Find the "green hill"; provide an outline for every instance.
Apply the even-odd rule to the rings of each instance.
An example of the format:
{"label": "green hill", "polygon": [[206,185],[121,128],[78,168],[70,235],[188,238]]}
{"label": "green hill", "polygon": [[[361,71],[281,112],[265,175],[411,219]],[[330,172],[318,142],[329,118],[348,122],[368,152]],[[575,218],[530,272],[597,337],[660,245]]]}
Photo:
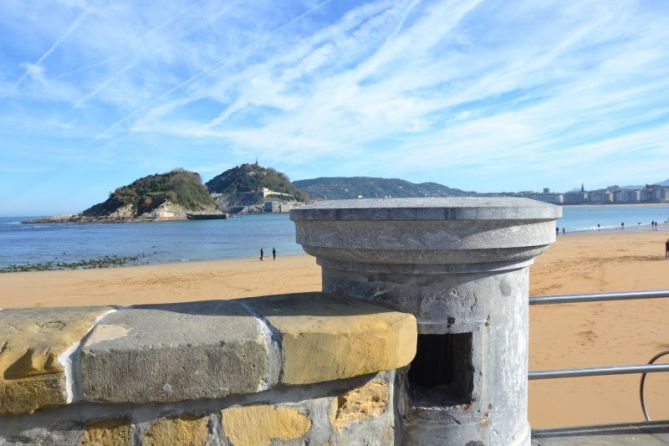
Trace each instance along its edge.
{"label": "green hill", "polygon": [[85,217],[107,217],[114,213],[123,212],[119,217],[134,218],[154,210],[164,204],[170,204],[188,211],[202,211],[214,208],[214,201],[203,184],[199,174],[181,169],[176,169],[168,173],[150,175],[139,179],[128,185],[117,188],[106,200],[87,209],[81,214]]}
{"label": "green hill", "polygon": [[429,182],[418,184],[399,179],[392,179],[368,177],[322,177],[313,179],[294,181],[294,185],[314,199],[348,199],[361,197],[366,198],[377,198],[392,197],[396,198],[411,197],[431,197],[464,196],[474,195],[475,193],[447,187],[437,183]]}
{"label": "green hill", "polygon": [[276,195],[277,198],[292,199],[303,202],[308,199],[308,195],[294,186],[286,175],[271,168],[266,168],[256,164],[243,164],[223,172],[206,183],[207,188],[211,193],[226,194],[228,203],[244,205],[261,204],[264,198],[262,193],[263,187],[279,194],[286,194],[287,196]]}

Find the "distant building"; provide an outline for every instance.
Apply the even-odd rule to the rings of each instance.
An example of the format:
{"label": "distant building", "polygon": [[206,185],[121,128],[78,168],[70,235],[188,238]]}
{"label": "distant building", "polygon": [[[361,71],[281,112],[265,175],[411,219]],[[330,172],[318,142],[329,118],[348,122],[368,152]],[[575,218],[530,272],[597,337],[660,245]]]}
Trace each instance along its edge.
{"label": "distant building", "polygon": [[294,207],[293,203],[289,202],[275,201],[268,201],[264,203],[264,212],[273,213],[285,213],[290,211]]}
{"label": "distant building", "polygon": [[585,204],[588,200],[588,193],[584,191],[579,192],[570,192],[563,194],[563,204]]}
{"label": "distant building", "polygon": [[266,197],[272,196],[290,198],[290,199],[295,198],[290,194],[273,191],[263,186],[262,191],[263,198],[268,198]]}
{"label": "distant building", "polygon": [[656,185],[648,185],[643,189],[641,191],[641,201],[650,202],[669,202],[669,187],[662,186]]}
{"label": "distant building", "polygon": [[486,196],[502,196],[525,197],[540,201],[558,205],[600,204],[623,203],[669,203],[669,186],[649,185],[639,189],[621,189],[614,187],[592,191],[586,191],[583,182],[580,189],[565,193],[561,193],[551,192],[549,188],[543,188],[543,192],[533,192],[527,191],[511,193],[497,193],[483,194]]}
{"label": "distant building", "polygon": [[667,187],[661,187],[661,188],[657,190],[656,196],[656,200],[662,202],[669,202],[669,188]]}
{"label": "distant building", "polygon": [[641,190],[636,190],[622,189],[614,192],[614,203],[636,203],[641,201]]}
{"label": "distant building", "polygon": [[614,195],[611,191],[605,190],[599,190],[597,191],[593,191],[588,194],[589,199],[589,203],[596,204],[608,204],[614,202]]}

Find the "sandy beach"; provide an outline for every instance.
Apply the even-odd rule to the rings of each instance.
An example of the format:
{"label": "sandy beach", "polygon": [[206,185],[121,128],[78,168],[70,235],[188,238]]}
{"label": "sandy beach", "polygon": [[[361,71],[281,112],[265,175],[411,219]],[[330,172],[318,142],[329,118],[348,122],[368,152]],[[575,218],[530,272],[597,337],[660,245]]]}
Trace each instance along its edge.
{"label": "sandy beach", "polygon": [[[223,299],[292,292],[315,291],[320,289],[320,269],[313,258],[305,255],[284,257],[262,262],[256,259],[196,262],[111,269],[0,274],[0,308],[109,304],[128,305],[132,304],[211,299]],[[630,302],[579,304],[533,307],[531,313],[530,370],[621,364],[638,364],[647,362],[654,353],[669,347],[669,298]],[[668,236],[668,232],[620,232],[579,234],[563,237],[537,260],[531,271],[531,295],[539,295],[610,291],[669,289],[669,261],[664,259],[664,242]],[[536,381],[530,384],[530,420],[534,428],[643,420],[638,400],[639,375]],[[647,397],[650,414],[655,419],[669,418],[669,374],[654,374],[647,379]]]}

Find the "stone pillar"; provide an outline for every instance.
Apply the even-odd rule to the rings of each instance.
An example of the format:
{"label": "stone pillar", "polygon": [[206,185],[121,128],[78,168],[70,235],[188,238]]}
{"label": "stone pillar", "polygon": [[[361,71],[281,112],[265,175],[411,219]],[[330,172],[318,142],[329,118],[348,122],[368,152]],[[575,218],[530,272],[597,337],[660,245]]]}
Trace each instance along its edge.
{"label": "stone pillar", "polygon": [[322,265],[323,291],[386,304],[416,316],[419,330],[418,353],[411,365],[398,373],[397,410],[403,445],[507,446],[530,445],[530,430],[527,415],[528,303],[528,267],[555,239],[555,220],[561,216],[561,208],[531,200],[516,198],[429,198],[414,199],[343,200],[318,203],[291,211],[291,218],[296,224],[297,242]]}

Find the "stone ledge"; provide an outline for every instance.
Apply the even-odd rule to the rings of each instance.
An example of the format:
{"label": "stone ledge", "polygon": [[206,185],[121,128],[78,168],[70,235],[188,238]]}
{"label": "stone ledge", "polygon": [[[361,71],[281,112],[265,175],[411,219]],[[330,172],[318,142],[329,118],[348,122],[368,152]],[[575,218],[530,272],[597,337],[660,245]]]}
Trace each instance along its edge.
{"label": "stone ledge", "polygon": [[38,309],[21,309],[0,311],[0,415],[11,414],[28,413],[40,408],[68,403],[71,398],[71,391],[66,374],[71,365],[71,356],[75,354],[80,342],[94,325],[97,319],[109,312],[113,311],[113,307],[72,307],[70,308]]}
{"label": "stone ledge", "polygon": [[390,370],[407,365],[415,354],[417,332],[415,317],[356,300],[317,293],[306,293],[229,301],[209,301],[175,304],[135,306],[115,310],[111,307],[0,310],[0,416],[28,413],[47,407],[78,401],[137,404],[223,398],[229,395],[258,393],[280,384],[299,385],[338,380]]}
{"label": "stone ledge", "polygon": [[253,299],[252,303],[276,330],[280,336],[283,361],[281,382],[292,385],[314,383],[358,376],[401,367],[409,364],[415,355],[417,340],[416,322],[413,316],[354,299],[329,296],[323,297],[319,292],[268,299]]}

